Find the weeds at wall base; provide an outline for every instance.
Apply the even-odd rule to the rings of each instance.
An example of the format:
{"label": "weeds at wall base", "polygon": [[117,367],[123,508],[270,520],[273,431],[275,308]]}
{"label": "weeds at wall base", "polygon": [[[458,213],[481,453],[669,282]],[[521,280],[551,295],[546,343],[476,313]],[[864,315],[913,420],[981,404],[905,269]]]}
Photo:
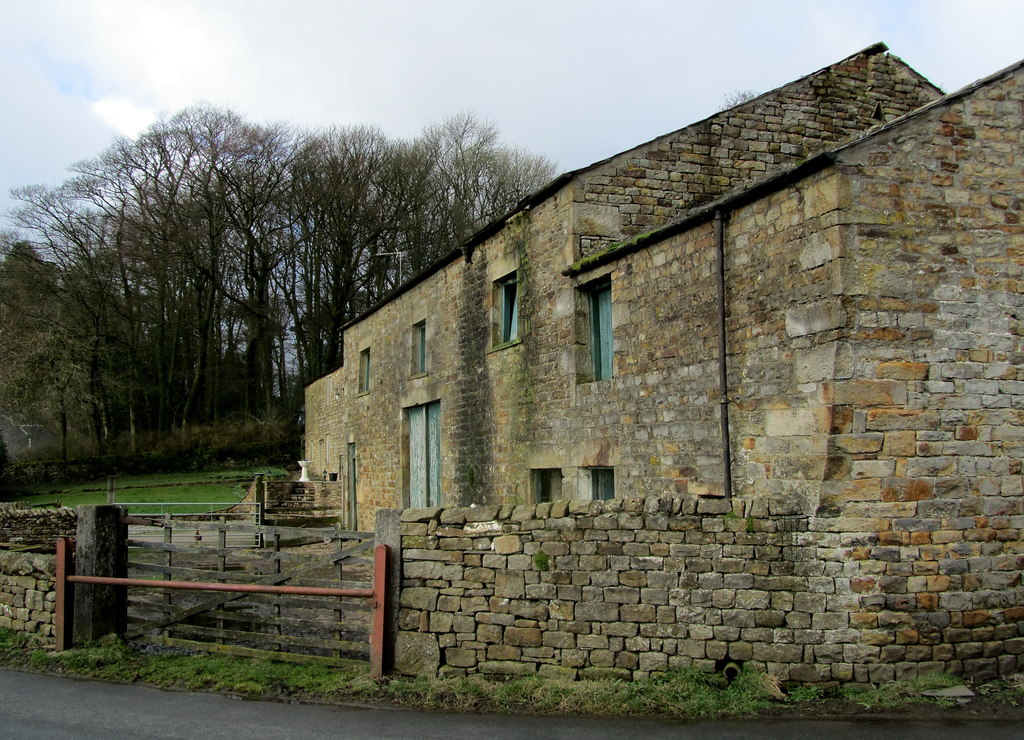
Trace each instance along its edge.
{"label": "weeds at wall base", "polygon": [[[531,714],[610,716],[654,716],[667,719],[749,717],[780,710],[799,712],[830,701],[850,701],[869,711],[890,711],[921,704],[940,710],[951,702],[923,697],[921,691],[962,684],[958,677],[942,674],[873,687],[793,687],[783,696],[769,676],[753,671],[743,671],[726,689],[715,688],[700,671],[681,671],[633,682],[609,679],[576,681],[535,676],[493,682],[479,676],[433,678],[392,677],[377,683],[364,670],[209,655],[146,654],[112,637],[91,645],[57,653],[33,637],[0,629],[0,666],[125,683],[140,683],[165,688],[220,692],[250,698],[265,698],[322,703],[382,703],[426,710]],[[975,689],[988,700],[1015,707],[1024,706],[1024,682],[1012,678],[988,683]]]}

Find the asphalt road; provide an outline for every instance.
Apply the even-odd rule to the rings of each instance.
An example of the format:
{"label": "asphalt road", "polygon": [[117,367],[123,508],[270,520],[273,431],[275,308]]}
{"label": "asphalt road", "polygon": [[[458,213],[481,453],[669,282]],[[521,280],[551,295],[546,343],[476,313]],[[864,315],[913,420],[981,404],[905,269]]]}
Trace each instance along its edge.
{"label": "asphalt road", "polygon": [[443,738],[447,740],[502,740],[515,738],[573,740],[689,738],[715,740],[781,739],[792,740],[876,740],[881,737],[917,740],[952,738],[959,740],[1024,737],[1024,723],[967,722],[955,724],[878,722],[758,721],[671,722],[427,713],[374,708],[327,707],[238,700],[219,695],[170,691],[0,670],[0,737],[20,740],[96,738],[101,739],[232,738],[261,737],[283,740],[290,738]]}

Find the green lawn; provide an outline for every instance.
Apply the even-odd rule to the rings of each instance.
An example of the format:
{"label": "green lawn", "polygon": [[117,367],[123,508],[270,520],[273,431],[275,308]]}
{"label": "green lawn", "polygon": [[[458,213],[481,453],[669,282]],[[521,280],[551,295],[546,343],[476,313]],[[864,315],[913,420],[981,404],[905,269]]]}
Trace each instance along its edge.
{"label": "green lawn", "polygon": [[[256,474],[260,473],[272,479],[286,478],[287,474],[282,468],[257,468],[175,474],[129,475],[115,477],[115,503],[172,503],[179,504],[200,503],[231,504],[240,500]],[[25,502],[32,506],[49,506],[58,505],[70,507],[104,504],[107,500],[107,480],[100,480],[68,484],[38,484],[26,487],[26,491],[8,500]],[[175,505],[166,510],[179,513],[196,513],[222,507],[188,507]],[[157,513],[161,510],[154,507],[139,508],[138,513]]]}

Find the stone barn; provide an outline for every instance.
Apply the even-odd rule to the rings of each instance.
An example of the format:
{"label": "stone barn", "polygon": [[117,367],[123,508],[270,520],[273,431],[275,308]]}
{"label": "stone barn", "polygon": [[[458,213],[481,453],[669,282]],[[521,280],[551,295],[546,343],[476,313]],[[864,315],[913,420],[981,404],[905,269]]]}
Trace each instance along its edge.
{"label": "stone barn", "polygon": [[[732,516],[745,524],[694,524],[713,541],[722,528],[737,534],[790,530],[786,546],[807,547],[787,567],[807,618],[799,638],[821,652],[786,651],[778,665],[818,663],[814,677],[873,680],[913,674],[872,668],[883,663],[988,673],[1013,671],[1024,642],[1022,453],[1024,445],[1024,228],[1020,221],[1024,174],[1024,63],[1009,67],[947,96],[879,44],[815,73],[599,163],[561,176],[346,327],[344,366],[306,386],[306,454],[315,469],[335,472],[367,528],[378,508],[419,508],[407,521],[420,553],[442,546],[444,523],[483,521],[479,516],[438,514],[432,507],[483,507],[499,534],[557,516],[594,516],[589,504],[627,499],[694,501],[653,511]],[[471,673],[487,653],[477,633],[437,633],[422,604],[405,604],[407,634],[453,651]],[[672,577],[685,618],[717,631],[713,590],[696,576],[684,595],[685,561]],[[780,637],[758,633],[763,649],[775,657]],[[700,660],[735,654],[701,647]],[[745,559],[731,573],[758,578]],[[766,590],[761,610],[781,604]],[[539,620],[538,642],[552,625]]]}

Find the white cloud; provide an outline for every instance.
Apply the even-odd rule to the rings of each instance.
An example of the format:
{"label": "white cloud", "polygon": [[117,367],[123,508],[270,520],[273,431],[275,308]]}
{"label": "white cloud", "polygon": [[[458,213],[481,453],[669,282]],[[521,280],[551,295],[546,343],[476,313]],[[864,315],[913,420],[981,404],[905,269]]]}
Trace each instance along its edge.
{"label": "white cloud", "polygon": [[292,122],[305,127],[374,123],[393,136],[413,136],[425,125],[465,109],[496,121],[509,141],[555,159],[565,169],[581,166],[714,113],[728,92],[739,89],[766,90],[824,66],[876,41],[887,41],[894,52],[938,84],[953,90],[1016,60],[1024,30],[1024,3],[1014,0],[910,0],[895,3],[890,0],[788,0],[776,3],[724,0],[714,4],[665,0],[522,0],[500,3],[459,0],[55,0],[7,4],[0,32],[0,93],[5,113],[0,128],[0,196],[9,186],[53,179],[55,157],[65,156],[64,165],[98,153],[116,132],[130,135],[150,120],[151,111],[170,113],[201,100],[232,109],[255,120]]}
{"label": "white cloud", "polygon": [[156,120],[156,115],[151,109],[138,106],[123,98],[104,98],[92,104],[92,109],[97,116],[119,131],[123,135],[133,138],[139,134]]}

